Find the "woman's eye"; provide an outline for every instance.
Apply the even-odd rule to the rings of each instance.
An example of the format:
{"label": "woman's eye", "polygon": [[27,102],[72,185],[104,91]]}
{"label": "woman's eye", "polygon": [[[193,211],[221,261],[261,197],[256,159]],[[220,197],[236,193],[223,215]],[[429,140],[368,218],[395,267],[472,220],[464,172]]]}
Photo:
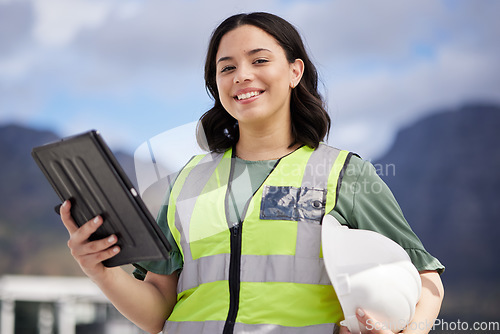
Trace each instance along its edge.
{"label": "woman's eye", "polygon": [[220,72],[223,73],[231,70],[235,68],[234,66],[228,66],[230,65],[223,67]]}
{"label": "woman's eye", "polygon": [[258,59],[254,61],[255,64],[259,64],[266,63],[269,61],[266,59]]}

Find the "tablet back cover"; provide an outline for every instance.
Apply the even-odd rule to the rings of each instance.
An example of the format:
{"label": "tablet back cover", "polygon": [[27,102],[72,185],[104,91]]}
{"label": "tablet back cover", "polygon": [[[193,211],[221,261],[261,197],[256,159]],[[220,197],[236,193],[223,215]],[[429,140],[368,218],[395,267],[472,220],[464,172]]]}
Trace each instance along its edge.
{"label": "tablet back cover", "polygon": [[164,235],[104,141],[97,132],[93,130],[80,135],[69,137],[57,142],[34,148],[31,154],[62,201],[70,199],[72,204],[71,211],[73,218],[79,227],[100,214],[105,222],[91,237],[91,241],[104,238],[115,233],[118,237],[117,245],[122,249],[117,255],[103,262],[105,266],[112,267],[137,262],[151,260],[159,260],[168,258],[168,253],[171,248]]}

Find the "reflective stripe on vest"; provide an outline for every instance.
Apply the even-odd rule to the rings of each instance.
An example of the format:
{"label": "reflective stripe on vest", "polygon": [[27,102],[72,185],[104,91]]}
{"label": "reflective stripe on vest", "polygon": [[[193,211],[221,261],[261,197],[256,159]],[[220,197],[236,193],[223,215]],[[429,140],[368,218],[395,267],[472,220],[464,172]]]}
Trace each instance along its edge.
{"label": "reflective stripe on vest", "polygon": [[[343,317],[340,307],[324,267],[321,251],[320,219],[334,208],[341,174],[349,154],[322,144],[315,150],[303,147],[281,159],[249,202],[243,215],[239,297],[235,331],[244,330],[262,333],[273,332],[281,328],[277,333],[297,333],[306,328],[314,333],[332,333],[334,327]],[[178,332],[174,328],[187,332],[201,333],[200,328],[210,328],[226,321],[230,298],[228,287],[230,260],[230,238],[227,208],[229,182],[232,172],[231,149],[223,154],[210,154],[195,157],[180,173],[171,193],[168,212],[169,226],[183,256],[184,266],[178,282],[178,301],[166,325],[169,334]]]}
{"label": "reflective stripe on vest", "polygon": [[[252,324],[252,325],[237,323],[234,330],[235,333],[244,334],[259,334],[263,333],[282,334],[322,334],[326,333],[331,334],[335,333],[335,324],[324,324],[301,327],[285,327],[268,324]],[[163,334],[184,334],[188,333],[205,334],[222,333],[225,322],[223,321],[207,321],[205,322],[187,322],[183,323],[177,322],[166,322]]]}

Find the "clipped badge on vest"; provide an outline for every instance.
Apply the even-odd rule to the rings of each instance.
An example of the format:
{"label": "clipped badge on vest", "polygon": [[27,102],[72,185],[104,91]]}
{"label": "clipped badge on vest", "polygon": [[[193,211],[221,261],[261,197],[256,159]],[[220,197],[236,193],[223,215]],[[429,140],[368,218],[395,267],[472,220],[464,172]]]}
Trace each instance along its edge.
{"label": "clipped badge on vest", "polygon": [[325,213],[326,195],[327,191],[325,189],[302,187],[300,188],[288,186],[273,186],[265,185],[263,191],[260,213],[260,219],[265,220],[284,220],[315,223],[320,224]]}

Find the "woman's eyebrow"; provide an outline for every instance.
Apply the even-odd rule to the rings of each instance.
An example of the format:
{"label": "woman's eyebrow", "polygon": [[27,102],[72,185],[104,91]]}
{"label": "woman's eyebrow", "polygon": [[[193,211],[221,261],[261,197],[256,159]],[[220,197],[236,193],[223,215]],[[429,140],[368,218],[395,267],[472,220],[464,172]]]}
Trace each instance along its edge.
{"label": "woman's eyebrow", "polygon": [[268,49],[264,48],[258,48],[251,50],[246,53],[249,55],[251,55],[264,51],[272,53],[272,51]]}
{"label": "woman's eyebrow", "polygon": [[[272,53],[272,51],[268,49],[264,48],[255,48],[257,49],[253,49],[246,52],[247,55],[253,55],[260,52],[264,52],[263,51]],[[223,61],[232,60],[233,58],[234,57],[226,56],[218,59],[216,64],[217,64]]]}

